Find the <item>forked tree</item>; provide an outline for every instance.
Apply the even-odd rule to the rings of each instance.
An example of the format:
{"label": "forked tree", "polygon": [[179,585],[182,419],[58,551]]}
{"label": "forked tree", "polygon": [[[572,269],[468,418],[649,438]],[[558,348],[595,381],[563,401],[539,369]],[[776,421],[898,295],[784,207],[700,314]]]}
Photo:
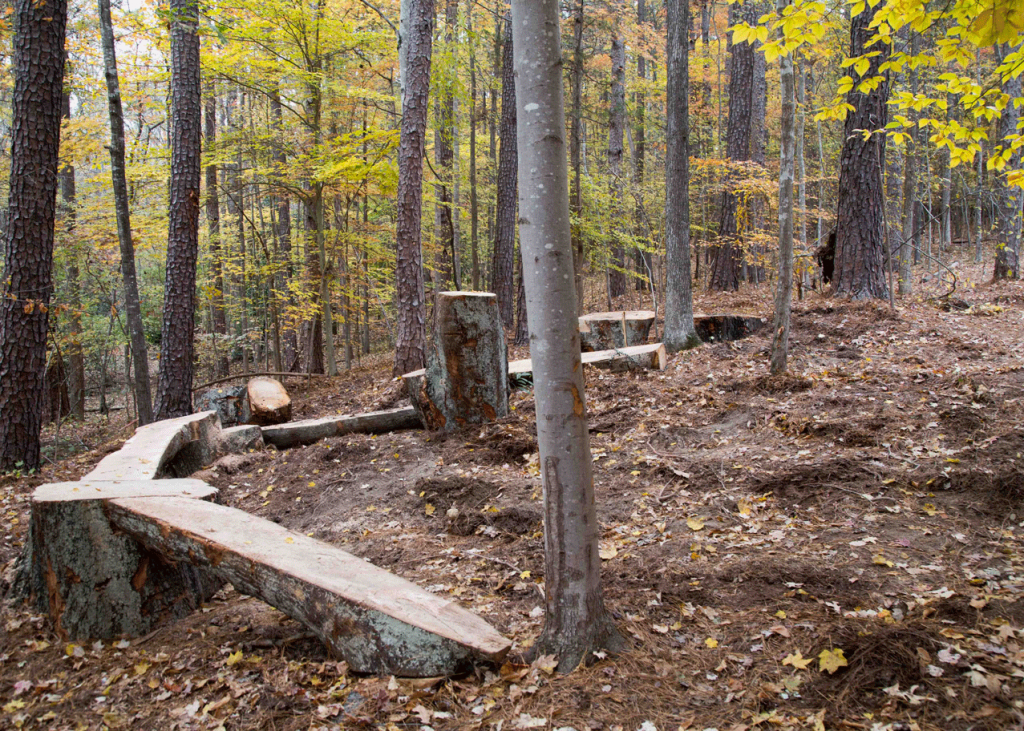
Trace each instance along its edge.
{"label": "forked tree", "polygon": [[195,293],[200,197],[201,102],[200,55],[197,0],[171,0],[171,56],[172,120],[169,224],[156,419],[164,419],[190,414],[192,410]]}
{"label": "forked tree", "polygon": [[604,606],[601,587],[597,521],[582,372],[571,244],[561,58],[558,0],[512,0],[512,16],[518,125],[520,234],[534,382],[539,453],[544,495],[546,611],[545,629],[535,645],[536,652],[555,654],[560,672],[570,671],[601,647],[615,647],[621,640]]}
{"label": "forked tree", "polygon": [[64,46],[67,15],[67,0],[51,0],[45,4],[33,0],[16,0],[14,7],[14,87],[12,96],[10,177],[4,265],[0,279],[0,472],[16,468],[33,469],[40,465],[40,440],[50,296],[52,292],[52,263],[56,201],[59,176],[59,150],[65,58]]}

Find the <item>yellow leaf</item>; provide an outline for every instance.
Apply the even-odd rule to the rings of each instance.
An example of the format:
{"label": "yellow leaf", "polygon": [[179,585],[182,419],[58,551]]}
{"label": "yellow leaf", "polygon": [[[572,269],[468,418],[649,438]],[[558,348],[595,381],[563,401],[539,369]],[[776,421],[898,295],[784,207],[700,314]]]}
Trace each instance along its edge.
{"label": "yellow leaf", "polygon": [[780,610],[775,613],[775,616],[781,619],[786,619],[787,615],[785,611],[784,610]]}
{"label": "yellow leaf", "polygon": [[436,508],[433,504],[427,503],[425,507],[425,514],[428,516],[432,516],[435,512]]}
{"label": "yellow leaf", "polygon": [[894,563],[890,560],[886,559],[883,554],[877,554],[872,559],[874,564],[889,567],[893,567]]}
{"label": "yellow leaf", "polygon": [[239,650],[228,656],[226,663],[229,666],[233,666],[237,664],[242,660],[243,656],[243,652]]}
{"label": "yellow leaf", "polygon": [[140,662],[134,666],[134,671],[136,675],[142,675],[146,673],[150,666],[150,664],[145,662]]}
{"label": "yellow leaf", "polygon": [[751,501],[746,498],[742,498],[737,503],[738,507],[738,511],[740,515],[745,516],[750,516],[753,506]]}
{"label": "yellow leaf", "polygon": [[797,653],[788,655],[782,662],[783,665],[789,665],[797,669],[804,670],[813,662],[813,658],[804,658],[799,650]]}
{"label": "yellow leaf", "polygon": [[930,516],[935,516],[937,512],[937,509],[935,505],[930,503],[925,503],[922,507],[923,512]]}
{"label": "yellow leaf", "polygon": [[316,487],[316,485],[315,481],[310,481],[308,484],[309,487],[312,488]]}
{"label": "yellow leaf", "polygon": [[848,666],[848,663],[841,648],[836,648],[833,650],[822,650],[819,655],[820,671],[834,674],[839,668]]}
{"label": "yellow leaf", "polygon": [[702,530],[704,526],[704,523],[702,519],[698,517],[687,518],[687,524],[690,529],[696,532]]}
{"label": "yellow leaf", "polygon": [[18,700],[13,700],[3,706],[3,710],[8,713],[12,713],[15,711],[25,707],[26,704],[22,701]]}
{"label": "yellow leaf", "polygon": [[289,544],[293,544],[295,539],[291,536],[289,536],[285,538],[285,542]]}
{"label": "yellow leaf", "polygon": [[520,578],[526,580],[524,579],[529,579],[531,575],[531,572],[527,570],[520,573]]}
{"label": "yellow leaf", "polygon": [[609,541],[602,541],[599,545],[599,557],[603,560],[609,560],[617,556],[617,549],[613,543]]}
{"label": "yellow leaf", "polygon": [[718,642],[716,639],[708,637],[705,641],[706,646],[713,649],[718,647]]}

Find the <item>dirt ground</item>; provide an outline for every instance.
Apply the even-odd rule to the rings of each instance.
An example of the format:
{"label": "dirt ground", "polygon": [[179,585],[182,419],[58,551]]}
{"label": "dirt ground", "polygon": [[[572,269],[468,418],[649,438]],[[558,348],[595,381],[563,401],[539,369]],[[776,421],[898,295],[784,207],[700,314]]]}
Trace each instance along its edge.
{"label": "dirt ground", "polygon": [[[567,676],[552,675],[550,660],[479,669],[469,677],[420,681],[356,676],[293,621],[255,600],[226,589],[194,616],[127,641],[67,644],[54,635],[46,620],[9,603],[0,610],[0,728],[314,729],[318,728],[663,730],[840,729],[1024,729],[1024,577],[1021,536],[1024,531],[1024,361],[1021,357],[1024,284],[978,285],[983,273],[969,270],[956,296],[973,306],[966,311],[918,296],[891,311],[884,303],[850,303],[810,294],[796,306],[789,377],[767,377],[767,334],[677,354],[664,372],[621,374],[587,371],[587,392],[602,548],[605,601],[630,647]],[[510,417],[443,438],[423,432],[347,436],[288,451],[269,450],[226,458],[198,475],[220,488],[225,502],[340,546],[435,592],[456,597],[515,641],[515,656],[528,648],[543,626],[543,543],[532,393],[516,392]],[[0,539],[0,564],[9,573],[23,542],[30,491],[40,483],[77,477],[129,435],[125,424],[96,421],[75,432],[88,451],[46,467],[39,475],[0,479],[6,529]],[[385,354],[336,379],[290,384],[298,418],[392,406],[404,401]],[[698,310],[771,314],[769,285],[725,296],[697,293]]]}

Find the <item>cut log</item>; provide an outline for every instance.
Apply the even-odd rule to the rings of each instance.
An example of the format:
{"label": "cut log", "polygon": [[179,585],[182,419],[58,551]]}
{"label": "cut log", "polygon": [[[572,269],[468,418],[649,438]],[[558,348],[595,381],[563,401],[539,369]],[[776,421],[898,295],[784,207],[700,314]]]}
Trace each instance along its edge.
{"label": "cut log", "polygon": [[261,447],[263,443],[262,429],[255,425],[241,425],[222,430],[218,446],[219,453],[237,454]]}
{"label": "cut log", "polygon": [[397,409],[301,421],[262,428],[262,435],[265,442],[281,449],[304,444],[310,444],[325,438],[348,433],[384,433],[406,429],[422,428],[422,424],[416,411],[411,405]]}
{"label": "cut log", "polygon": [[258,377],[250,380],[247,387],[250,415],[250,423],[263,426],[283,423],[290,420],[292,409],[291,399],[281,382],[269,377]]}
{"label": "cut log", "polygon": [[28,540],[22,557],[15,588],[16,594],[28,598],[38,611],[48,614],[58,635],[65,640],[104,639],[145,634],[163,620],[187,616],[222,585],[190,565],[173,563],[122,533],[113,531],[103,511],[103,502],[115,497],[180,499],[181,520],[188,520],[189,508],[215,498],[218,490],[198,480],[127,481],[115,483],[86,479],[80,482],[49,484],[37,488],[33,496]]}
{"label": "cut log", "polygon": [[499,664],[510,648],[510,642],[479,617],[446,598],[428,592],[407,581],[339,549],[267,521],[227,507],[178,498],[144,499],[131,498],[111,500],[106,507],[111,522],[151,549],[178,561],[191,561],[231,583],[239,591],[259,598],[304,624],[357,672],[416,677],[449,675],[466,670],[475,659]]}
{"label": "cut log", "polygon": [[245,385],[241,386],[216,388],[205,392],[196,399],[196,408],[200,411],[216,411],[224,428],[248,422],[250,417],[248,402],[247,389]]}
{"label": "cut log", "polygon": [[651,311],[616,311],[585,314],[578,319],[581,339],[581,350],[586,351],[597,351],[645,344],[655,319],[655,313]]}
{"label": "cut log", "polygon": [[427,365],[422,378],[405,378],[406,385],[414,387],[409,396],[427,429],[449,431],[464,425],[491,422],[508,414],[507,367],[506,343],[495,294],[487,293],[456,291],[439,293],[436,306],[436,328],[427,359]]}
{"label": "cut log", "polygon": [[[634,346],[617,349],[581,353],[581,360],[583,364],[608,369],[614,372],[621,372],[640,369],[655,370],[664,370],[667,366],[667,356],[665,347],[661,342],[647,345]],[[532,359],[524,359],[508,363],[510,376],[532,373]]]}
{"label": "cut log", "polygon": [[127,440],[120,450],[104,457],[85,479],[96,481],[135,480],[149,480],[167,477],[184,477],[210,463],[217,451],[221,430],[217,412],[207,411],[187,416],[155,422],[137,429],[134,436]]}
{"label": "cut log", "polygon": [[738,340],[746,337],[765,327],[767,323],[765,319],[751,316],[722,314],[694,314],[695,333],[705,342],[721,342]]}

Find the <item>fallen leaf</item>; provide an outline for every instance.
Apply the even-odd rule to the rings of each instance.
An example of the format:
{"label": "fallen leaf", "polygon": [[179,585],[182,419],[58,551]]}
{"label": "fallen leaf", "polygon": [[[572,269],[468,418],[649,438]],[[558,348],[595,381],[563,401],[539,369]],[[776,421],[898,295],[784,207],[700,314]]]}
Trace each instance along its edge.
{"label": "fallen leaf", "polygon": [[820,670],[833,675],[839,668],[848,666],[848,663],[841,648],[836,648],[833,650],[822,650],[819,656]]}
{"label": "fallen leaf", "polygon": [[692,517],[687,519],[687,524],[690,529],[696,532],[702,530],[704,526],[703,520],[697,517]]}
{"label": "fallen leaf", "polygon": [[433,504],[427,503],[425,507],[425,514],[428,516],[432,516],[435,512],[435,507]]}
{"label": "fallen leaf", "polygon": [[804,658],[799,650],[797,653],[787,655],[787,657],[783,659],[782,664],[785,665],[790,665],[797,669],[804,670],[813,662],[813,658]]}
{"label": "fallen leaf", "polygon": [[599,557],[603,560],[609,560],[616,557],[618,553],[617,549],[613,543],[609,541],[602,541],[599,545]]}
{"label": "fallen leaf", "polygon": [[718,647],[718,641],[713,638],[707,638],[705,641],[706,646],[713,649]]}
{"label": "fallen leaf", "polygon": [[228,656],[226,663],[229,666],[233,666],[237,664],[242,660],[243,656],[243,652],[239,650]]}

